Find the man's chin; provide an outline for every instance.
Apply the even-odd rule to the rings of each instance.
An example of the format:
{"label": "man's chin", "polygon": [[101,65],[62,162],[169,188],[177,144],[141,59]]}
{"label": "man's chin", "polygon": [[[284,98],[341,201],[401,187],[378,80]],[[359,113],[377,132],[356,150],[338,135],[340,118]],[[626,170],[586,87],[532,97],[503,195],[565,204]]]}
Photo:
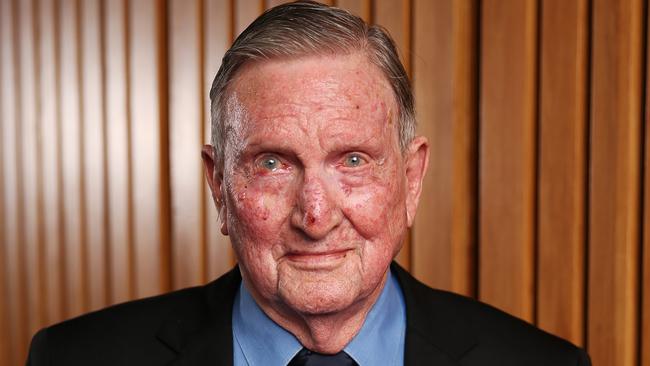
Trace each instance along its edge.
{"label": "man's chin", "polygon": [[358,272],[354,273],[346,270],[345,266],[337,267],[330,270],[318,270],[306,269],[289,265],[279,271],[278,286],[278,293],[283,302],[294,311],[307,315],[325,315],[343,311],[348,308],[356,301],[360,294]]}

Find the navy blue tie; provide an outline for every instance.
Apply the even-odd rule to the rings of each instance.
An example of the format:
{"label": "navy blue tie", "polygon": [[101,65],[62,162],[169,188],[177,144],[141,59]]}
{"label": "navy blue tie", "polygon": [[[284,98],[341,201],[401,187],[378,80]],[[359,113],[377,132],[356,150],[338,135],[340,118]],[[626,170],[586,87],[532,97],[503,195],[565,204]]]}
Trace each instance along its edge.
{"label": "navy blue tie", "polygon": [[347,354],[343,351],[333,355],[327,355],[314,352],[304,348],[289,362],[288,366],[358,366],[358,364]]}

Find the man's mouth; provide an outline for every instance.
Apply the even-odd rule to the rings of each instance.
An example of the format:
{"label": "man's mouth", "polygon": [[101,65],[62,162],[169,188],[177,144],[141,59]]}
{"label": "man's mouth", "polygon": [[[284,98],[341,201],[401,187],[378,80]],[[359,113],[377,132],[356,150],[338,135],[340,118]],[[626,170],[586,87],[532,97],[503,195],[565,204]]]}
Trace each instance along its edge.
{"label": "man's mouth", "polygon": [[294,251],[285,255],[285,258],[294,264],[300,267],[311,268],[317,268],[334,266],[346,258],[352,251],[352,249],[340,249],[338,250],[332,250],[316,252],[300,251]]}

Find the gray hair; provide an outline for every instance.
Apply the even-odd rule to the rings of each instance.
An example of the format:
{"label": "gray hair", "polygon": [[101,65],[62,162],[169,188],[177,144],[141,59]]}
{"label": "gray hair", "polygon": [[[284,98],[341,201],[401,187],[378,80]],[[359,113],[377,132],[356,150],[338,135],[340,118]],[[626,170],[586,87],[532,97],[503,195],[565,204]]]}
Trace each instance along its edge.
{"label": "gray hair", "polygon": [[395,95],[398,106],[398,133],[400,146],[403,153],[415,135],[416,125],[413,96],[407,74],[399,59],[395,43],[385,29],[377,25],[369,26],[360,18],[344,10],[311,1],[300,1],[271,8],[262,14],[241,33],[223,57],[221,66],[214,80],[210,91],[212,139],[217,167],[223,167],[226,136],[231,126],[226,122],[229,117],[228,101],[229,97],[227,88],[241,67],[248,62],[286,57],[294,57],[310,55],[345,55],[360,51],[366,54],[370,62],[379,68],[386,77]]}

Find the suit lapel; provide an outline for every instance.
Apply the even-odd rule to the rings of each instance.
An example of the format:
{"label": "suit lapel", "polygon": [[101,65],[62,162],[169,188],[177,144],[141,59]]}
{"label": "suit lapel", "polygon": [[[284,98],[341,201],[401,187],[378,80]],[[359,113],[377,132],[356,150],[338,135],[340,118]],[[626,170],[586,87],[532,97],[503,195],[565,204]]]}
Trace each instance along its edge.
{"label": "suit lapel", "polygon": [[448,366],[458,366],[461,358],[478,343],[468,321],[459,315],[451,302],[445,300],[449,295],[439,291],[432,290],[419,282],[394,262],[390,268],[395,273],[403,291],[406,308],[407,320],[405,347],[405,366],[425,365]]}
{"label": "suit lapel", "polygon": [[232,311],[234,299],[241,280],[239,271],[237,267],[224,276],[204,287],[202,297],[185,302],[175,309],[159,330],[157,334],[158,339],[177,353],[177,356],[168,366],[190,365],[195,366],[232,366],[233,362],[232,325]]}

